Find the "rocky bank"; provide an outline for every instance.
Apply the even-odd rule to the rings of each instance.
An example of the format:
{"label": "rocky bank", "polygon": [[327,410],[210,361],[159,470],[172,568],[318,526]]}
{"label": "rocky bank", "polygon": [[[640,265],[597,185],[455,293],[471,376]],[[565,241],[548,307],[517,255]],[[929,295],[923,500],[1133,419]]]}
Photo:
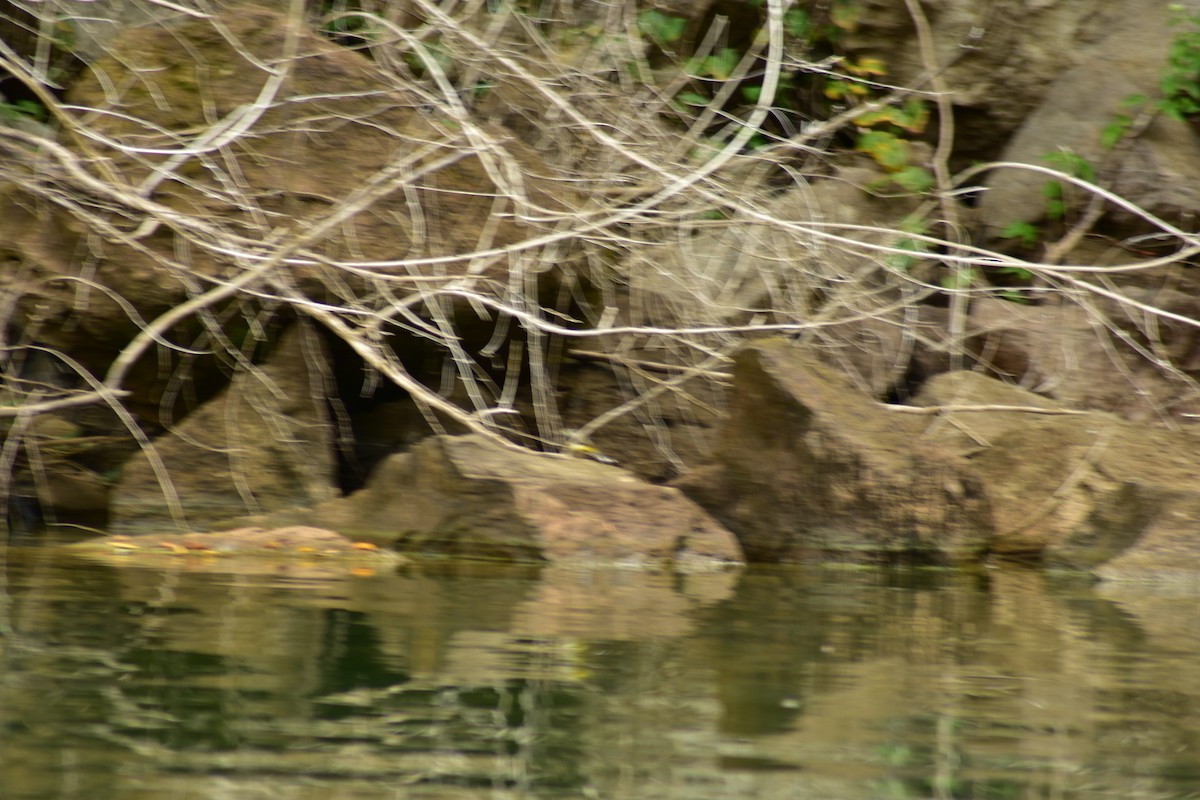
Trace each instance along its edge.
{"label": "rocky bank", "polygon": [[[4,306],[7,493],[10,525],[91,524],[119,533],[317,525],[387,549],[566,563],[589,560],[688,570],[717,569],[749,559],[960,564],[1010,556],[1127,580],[1200,575],[1197,435],[1200,313],[1193,267],[1200,144],[1193,123],[1159,112],[1172,41],[1200,16],[1134,1],[923,3],[916,18],[899,4],[870,1],[823,23],[821,4],[797,6],[838,36],[788,34],[781,51],[790,66],[777,117],[813,112],[794,105],[823,52],[837,64],[885,63],[888,83],[926,92],[942,121],[904,139],[905,166],[938,175],[943,184],[908,193],[851,121],[817,141],[789,122],[766,145],[701,158],[718,127],[673,99],[685,86],[722,114],[748,114],[711,62],[694,61],[711,25],[761,27],[762,13],[736,3],[561,4],[537,25],[511,7],[448,16],[415,0],[346,28],[269,3],[236,3],[216,14],[150,14],[89,28],[80,66],[42,94],[52,126],[0,126],[0,279]],[[1091,200],[1084,187],[1038,172],[1066,151],[1121,202]],[[648,12],[683,21],[674,39],[649,22]],[[1121,114],[1127,130],[1115,144],[1103,135]],[[730,38],[753,61],[753,36]],[[953,255],[984,254],[967,271]]]}

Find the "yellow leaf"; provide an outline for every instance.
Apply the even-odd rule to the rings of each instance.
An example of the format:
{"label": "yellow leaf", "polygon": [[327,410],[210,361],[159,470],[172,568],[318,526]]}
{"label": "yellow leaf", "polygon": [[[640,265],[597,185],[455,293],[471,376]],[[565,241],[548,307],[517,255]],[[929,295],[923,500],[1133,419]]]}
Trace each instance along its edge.
{"label": "yellow leaf", "polygon": [[845,61],[843,67],[852,74],[860,76],[876,75],[877,76],[887,74],[887,69],[881,59],[868,57],[862,58],[857,61]]}

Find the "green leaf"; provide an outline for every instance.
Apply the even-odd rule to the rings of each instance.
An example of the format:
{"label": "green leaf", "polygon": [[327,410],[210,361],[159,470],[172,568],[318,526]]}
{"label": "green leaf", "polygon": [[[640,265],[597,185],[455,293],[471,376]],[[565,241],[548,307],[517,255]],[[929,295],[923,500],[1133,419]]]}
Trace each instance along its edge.
{"label": "green leaf", "polygon": [[928,233],[929,227],[928,219],[918,214],[914,213],[906,216],[898,223],[897,229],[905,232],[917,234],[924,234]]}
{"label": "green leaf", "polygon": [[1034,276],[1032,272],[1025,268],[1008,266],[1006,267],[998,267],[993,270],[996,274],[1005,275],[1009,276],[1021,281],[1031,281]]}
{"label": "green leaf", "polygon": [[676,97],[677,100],[689,106],[707,106],[710,100],[708,97],[694,92],[681,92]]}
{"label": "green leaf", "polygon": [[743,96],[748,102],[757,103],[761,95],[761,86],[746,85],[739,88]]}
{"label": "green leaf", "polygon": [[637,17],[637,26],[639,31],[660,46],[676,42],[681,39],[685,31],[687,22],[685,18],[668,15],[653,8],[640,13]]}
{"label": "green leaf", "polygon": [[928,123],[930,116],[928,104],[921,100],[914,98],[907,98],[900,109],[896,124],[900,127],[910,133],[917,134],[923,132]]}
{"label": "green leaf", "polygon": [[891,124],[909,133],[921,133],[928,123],[930,117],[928,107],[920,100],[909,99],[901,106],[890,106],[870,112],[866,112],[854,117],[854,123],[860,127],[872,127],[884,124]]}
{"label": "green leaf", "polygon": [[908,156],[908,149],[907,142],[891,133],[884,131],[871,130],[863,132],[858,138],[856,149],[869,155],[878,163],[889,171],[897,171],[907,166]]}
{"label": "green leaf", "polygon": [[755,133],[750,138],[745,145],[747,149],[752,151],[768,145],[770,141],[766,136],[761,133]]}
{"label": "green leaf", "polygon": [[785,31],[791,36],[798,39],[809,40],[812,35],[811,18],[806,10],[793,6],[784,15],[784,20]]}
{"label": "green leaf", "polygon": [[843,62],[842,67],[846,72],[856,76],[863,77],[885,75],[887,71],[886,67],[881,59],[872,57],[865,57],[855,60],[847,60]]}
{"label": "green leaf", "polygon": [[1102,146],[1106,149],[1112,149],[1121,140],[1132,125],[1132,118],[1126,114],[1116,114],[1111,122],[1102,129],[1100,138]]}
{"label": "green leaf", "polygon": [[842,31],[854,31],[857,27],[863,13],[863,7],[855,0],[834,0],[829,12],[829,17],[832,24]]}
{"label": "green leaf", "polygon": [[1166,65],[1161,76],[1160,87],[1163,98],[1157,105],[1165,115],[1178,121],[1185,122],[1200,113],[1200,14],[1190,12],[1181,6],[1171,5],[1169,23],[1178,30],[1168,47]]}
{"label": "green leaf", "polygon": [[1022,243],[1028,246],[1032,246],[1036,244],[1040,237],[1041,233],[1039,229],[1031,223],[1022,221],[1017,221],[1010,224],[1003,229],[1000,234],[1001,238],[1012,239],[1020,239]]}
{"label": "green leaf", "polygon": [[718,80],[727,80],[736,68],[740,60],[739,52],[732,48],[724,48],[717,53],[706,58],[704,62],[704,69],[702,73],[710,76]]}
{"label": "green leaf", "polygon": [[[885,263],[891,268],[902,271],[907,271],[921,259],[917,257],[896,253],[887,253],[884,258]],[[895,247],[902,250],[910,251],[916,254],[923,254],[928,252],[928,244],[922,240],[906,238],[897,241]]]}
{"label": "green leaf", "polygon": [[1085,157],[1069,149],[1063,149],[1058,151],[1046,154],[1042,159],[1050,165],[1076,178],[1095,183],[1096,174],[1094,165]]}
{"label": "green leaf", "polygon": [[976,273],[972,268],[968,267],[952,270],[951,274],[944,276],[941,281],[941,285],[945,288],[950,289],[966,289],[973,285],[976,281]]}
{"label": "green leaf", "polygon": [[923,167],[913,166],[906,166],[894,173],[892,177],[896,184],[908,192],[917,194],[926,192],[934,186],[935,179],[931,172]]}
{"label": "green leaf", "polygon": [[836,79],[831,79],[826,82],[823,89],[823,93],[826,98],[832,100],[839,100],[849,93],[849,84],[844,81]]}

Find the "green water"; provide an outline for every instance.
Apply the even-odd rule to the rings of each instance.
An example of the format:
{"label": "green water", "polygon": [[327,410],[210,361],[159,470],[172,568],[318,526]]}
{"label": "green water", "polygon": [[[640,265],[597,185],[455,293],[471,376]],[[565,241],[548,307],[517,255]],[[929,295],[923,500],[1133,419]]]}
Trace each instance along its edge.
{"label": "green water", "polygon": [[152,568],[113,568],[30,548],[5,553],[0,595],[0,798],[381,800],[387,798],[1200,798],[1200,595],[1053,583],[1034,571],[996,570],[979,574],[800,570],[765,570],[682,578],[622,571],[532,570],[463,565],[357,574],[278,568],[222,573],[193,555]]}

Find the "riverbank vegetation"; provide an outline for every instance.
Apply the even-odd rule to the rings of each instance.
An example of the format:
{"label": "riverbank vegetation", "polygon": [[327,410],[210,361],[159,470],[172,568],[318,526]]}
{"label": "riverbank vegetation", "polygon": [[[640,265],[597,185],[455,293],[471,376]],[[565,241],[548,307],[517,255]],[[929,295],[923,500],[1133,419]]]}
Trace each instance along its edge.
{"label": "riverbank vegetation", "polygon": [[[195,464],[168,464],[150,443],[223,393],[232,374],[257,376],[284,329],[300,321],[311,334],[292,370],[304,365],[318,437],[279,426],[276,435],[322,451],[311,491],[274,496],[255,482],[265,464],[317,463],[304,447],[265,463],[241,457],[236,433],[202,447],[224,461],[227,492],[252,512],[356,489],[382,455],[430,432],[473,432],[501,444],[542,451],[601,453],[658,482],[677,477],[706,462],[734,356],[747,342],[778,334],[796,339],[876,399],[904,403],[931,374],[970,367],[1073,405],[1178,427],[1200,411],[1193,262],[1200,252],[1186,162],[1194,145],[1185,80],[1163,102],[1105,110],[1120,136],[1099,124],[1025,157],[1009,157],[1038,114],[1075,113],[1056,91],[1051,63],[1014,120],[992,105],[970,64],[996,58],[994,23],[932,13],[916,0],[882,10],[867,2],[460,2],[139,2],[107,20],[83,19],[69,2],[16,3],[0,17],[14,44],[0,49],[0,214],[5,438],[0,463],[13,522],[32,515],[104,526],[132,458],[141,459],[176,520]],[[1186,67],[1193,27],[1182,25],[1146,92]],[[976,135],[983,121],[999,129],[993,140]]]}

